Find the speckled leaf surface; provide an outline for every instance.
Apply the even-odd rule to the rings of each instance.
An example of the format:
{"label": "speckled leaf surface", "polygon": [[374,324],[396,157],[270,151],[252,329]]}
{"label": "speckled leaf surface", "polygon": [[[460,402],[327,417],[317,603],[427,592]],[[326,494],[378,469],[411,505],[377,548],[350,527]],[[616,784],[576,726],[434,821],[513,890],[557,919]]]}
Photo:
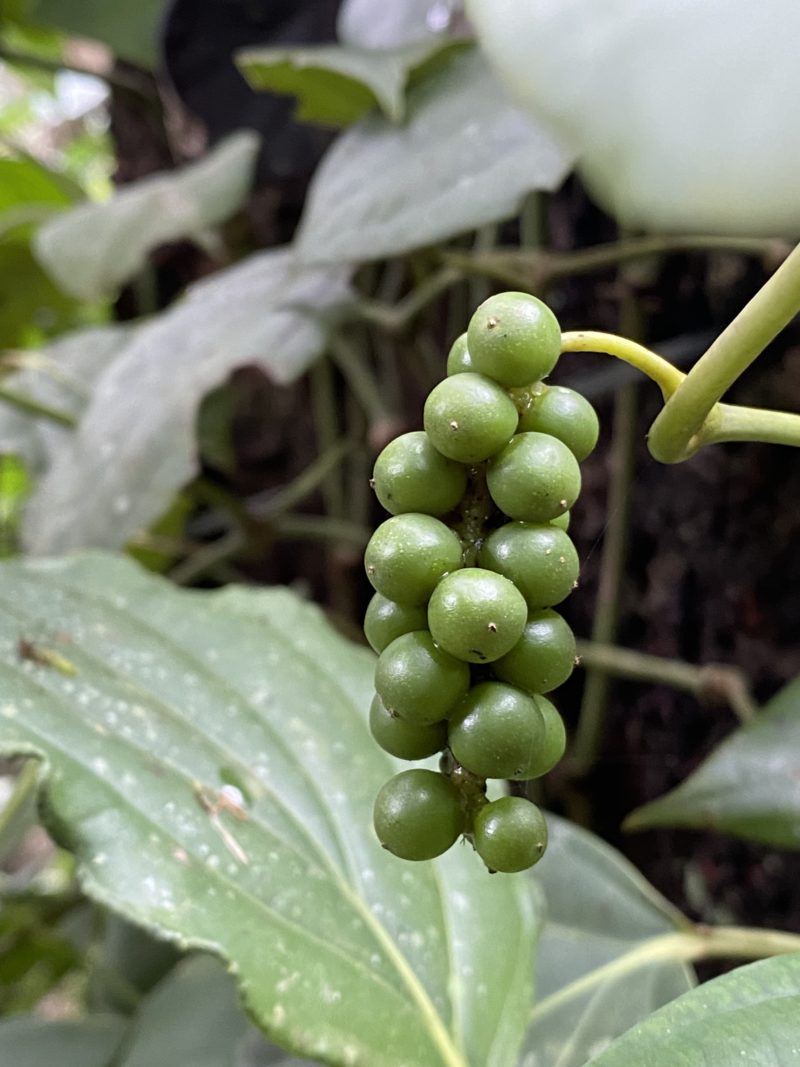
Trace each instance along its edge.
{"label": "speckled leaf surface", "polygon": [[769,702],[754,720],[739,728],[713,752],[705,762],[674,790],[634,811],[625,822],[626,829],[637,830],[661,826],[678,826],[722,831],[774,847],[800,850],[800,679],[795,679]]}
{"label": "speckled leaf surface", "polygon": [[800,1060],[800,954],[763,961],[740,968],[686,994],[628,1032],[592,1063],[597,1067],[718,1067],[745,1064],[749,1067],[795,1067]]}
{"label": "speckled leaf surface", "polygon": [[[374,657],[335,635],[317,610],[285,591],[232,588],[216,593],[180,591],[116,556],[88,555],[69,560],[3,564],[0,597],[0,752],[34,754],[43,760],[44,806],[50,827],[78,856],[81,881],[89,895],[182,945],[207,947],[231,963],[249,1010],[275,1042],[297,1054],[353,1067],[482,1067],[514,1064],[530,1005],[537,909],[525,879],[490,877],[466,847],[432,864],[408,865],[381,851],[370,829],[371,800],[395,765],[373,745],[366,723]],[[241,790],[243,805],[221,802],[225,785]]]}
{"label": "speckled leaf surface", "polygon": [[[687,922],[621,854],[591,833],[549,814],[550,839],[547,852],[532,874],[546,898],[545,921],[537,952],[536,999],[519,1067],[581,1067],[633,1024],[693,987],[692,968],[657,951],[648,954],[647,944],[686,927]],[[607,968],[615,963],[620,967],[615,973]]]}

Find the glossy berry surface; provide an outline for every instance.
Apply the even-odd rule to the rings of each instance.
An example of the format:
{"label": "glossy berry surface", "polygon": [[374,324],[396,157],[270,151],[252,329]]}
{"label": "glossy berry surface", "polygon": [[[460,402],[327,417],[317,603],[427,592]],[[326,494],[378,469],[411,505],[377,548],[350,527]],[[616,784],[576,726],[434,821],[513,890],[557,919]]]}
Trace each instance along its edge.
{"label": "glossy berry surface", "polygon": [[448,459],[434,448],[425,432],[416,431],[404,434],[390,442],[378,456],[373,473],[373,486],[381,505],[392,514],[415,512],[438,516],[445,514],[456,507],[464,493],[467,481],[466,470],[462,465]]}
{"label": "glossy berry surface", "polygon": [[551,372],[559,357],[561,346],[561,334],[558,322],[551,310],[541,301],[528,294],[513,291],[492,296],[479,306],[471,318],[467,333],[468,345],[474,369],[507,387],[520,387],[542,379]]}
{"label": "glossy berry surface", "polygon": [[521,636],[527,617],[527,607],[524,597],[508,579],[490,570],[479,568],[466,568],[446,576],[433,591],[428,607],[428,625],[435,640],[444,649],[458,659],[473,663],[486,663],[497,659],[512,649]]}
{"label": "glossy berry surface", "polygon": [[531,432],[516,435],[489,463],[487,471],[487,483],[491,496],[501,511],[513,519],[539,523],[549,522],[571,508],[580,494],[581,478],[578,463],[571,451],[558,439],[546,434]]}
{"label": "glossy berry surface", "polygon": [[541,385],[539,393],[533,398],[529,408],[520,416],[519,432],[537,431],[554,436],[567,446],[579,462],[589,456],[596,446],[599,435],[599,422],[595,411],[589,401],[576,391],[566,387]]}
{"label": "glossy berry surface", "polygon": [[404,605],[420,605],[426,603],[438,582],[445,574],[459,568],[463,562],[460,540],[446,525],[436,518],[418,513],[409,513],[390,518],[379,526],[370,539],[365,552],[365,567],[368,578],[375,589],[389,599]]}
{"label": "glossy berry surface", "polygon": [[555,526],[513,522],[500,527],[491,533],[479,550],[479,562],[481,566],[500,573],[514,583],[532,610],[551,607],[559,603],[569,595],[579,575],[579,561],[576,549],[567,533]]}
{"label": "glossy berry surface", "polygon": [[569,530],[571,514],[568,510],[561,515],[550,520],[550,524],[564,530],[565,532]]}
{"label": "glossy berry surface", "polygon": [[447,359],[446,372],[448,376],[466,372],[474,371],[467,344],[467,334],[465,332],[456,339],[450,349]]}
{"label": "glossy berry surface", "polygon": [[386,708],[377,694],[373,699],[370,709],[369,724],[373,738],[383,750],[398,758],[408,760],[417,760],[427,758],[442,750],[447,745],[447,724],[443,722],[425,724],[409,722],[391,714]]}
{"label": "glossy berry surface", "polygon": [[518,421],[518,412],[512,400],[496,383],[479,374],[464,372],[444,379],[429,394],[424,407],[424,426],[435,448],[445,456],[462,463],[471,464],[485,460],[503,448],[515,432]]}
{"label": "glossy berry surface", "polygon": [[468,666],[437,646],[429,631],[413,631],[399,637],[382,652],[378,660],[375,673],[375,688],[385,707],[408,721],[422,723],[432,723],[442,720],[469,689],[470,675]]}
{"label": "glossy berry surface", "polygon": [[530,615],[519,640],[510,651],[494,664],[494,672],[500,679],[529,692],[540,694],[546,693],[559,686],[569,678],[574,668],[576,651],[574,635],[563,617],[554,611],[547,609]]}
{"label": "glossy berry surface", "polygon": [[448,738],[451,751],[460,764],[474,774],[484,778],[504,778],[522,780],[534,777],[531,771],[536,765],[537,752],[545,741],[545,723],[534,698],[516,688],[504,683],[488,681],[480,683],[472,688],[452,714]]}
{"label": "glossy berry surface", "polygon": [[425,605],[406,606],[388,599],[379,593],[375,593],[369,603],[365,615],[363,629],[368,642],[376,653],[380,653],[397,637],[415,630],[424,630],[427,626],[427,610]]}
{"label": "glossy berry surface", "polygon": [[538,748],[532,753],[527,768],[529,778],[537,778],[548,773],[558,764],[563,757],[566,747],[566,733],[563,720],[552,702],[542,695],[537,695],[532,697],[542,717],[544,725],[544,736]]}
{"label": "glossy berry surface", "polygon": [[503,797],[489,803],[478,812],[474,824],[474,841],[476,850],[490,871],[510,873],[526,870],[541,859],[546,849],[548,837],[544,816],[536,806],[525,798],[517,797]]}
{"label": "glossy berry surface", "polygon": [[400,858],[417,861],[431,859],[445,852],[457,839],[464,829],[464,815],[460,796],[455,786],[444,776],[436,772],[423,769],[410,769],[395,776],[384,785],[377,795],[373,814],[375,831],[382,846]]}

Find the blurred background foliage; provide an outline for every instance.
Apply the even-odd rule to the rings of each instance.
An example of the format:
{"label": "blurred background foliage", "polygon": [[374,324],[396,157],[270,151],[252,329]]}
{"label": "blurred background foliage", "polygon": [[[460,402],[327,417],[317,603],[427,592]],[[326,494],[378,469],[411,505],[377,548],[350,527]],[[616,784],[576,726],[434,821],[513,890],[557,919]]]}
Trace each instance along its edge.
{"label": "blurred background foliage", "polygon": [[[340,630],[356,639],[369,591],[361,570],[361,552],[380,513],[367,484],[374,456],[395,433],[419,426],[422,399],[442,374],[446,352],[478,301],[499,288],[527,288],[548,299],[565,328],[610,329],[647,341],[680,366],[689,365],[779,263],[793,234],[647,235],[623,229],[591,200],[573,171],[575,157],[547,126],[516,108],[474,46],[463,10],[452,0],[255,2],[0,0],[0,552],[39,555],[90,547],[121,548],[181,585],[286,584],[322,604]],[[791,840],[754,831],[753,811],[733,815],[724,826],[749,841],[673,828],[622,839],[621,818],[684,780],[717,744],[800,671],[797,640],[800,514],[779,504],[800,496],[798,468],[780,449],[751,445],[718,447],[675,469],[653,463],[643,437],[659,406],[655,390],[599,357],[572,357],[557,373],[596,403],[604,426],[600,449],[585,467],[585,491],[570,528],[584,561],[580,593],[569,601],[569,621],[585,640],[583,665],[559,696],[572,735],[573,757],[538,798],[625,848],[659,888],[697,919],[798,927],[798,857],[777,850]],[[13,1015],[43,1004],[52,1017],[68,1017],[88,994],[108,1009],[130,1008],[174,962],[169,952],[85,902],[74,886],[70,862],[34,825],[32,776],[7,765],[0,780],[0,1012]],[[797,409],[800,398],[796,327],[787,331],[734,390],[745,403]],[[111,1019],[80,1039],[75,1063],[103,1062],[121,1035]],[[649,824],[687,825],[679,798]],[[132,974],[126,938],[138,938],[139,973]],[[794,716],[795,696],[777,712]],[[191,972],[187,981],[225,981]]]}

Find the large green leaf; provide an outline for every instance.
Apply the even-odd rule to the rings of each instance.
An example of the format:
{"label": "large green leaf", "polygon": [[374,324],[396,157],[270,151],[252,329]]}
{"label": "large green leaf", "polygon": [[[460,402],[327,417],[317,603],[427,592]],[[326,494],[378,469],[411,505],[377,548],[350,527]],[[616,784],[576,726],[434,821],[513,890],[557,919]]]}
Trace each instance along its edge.
{"label": "large green leaf", "polygon": [[666,902],[618,852],[586,831],[553,816],[548,816],[551,837],[546,855],[532,873],[546,895],[546,918],[537,953],[536,1002],[524,1048],[523,1062],[542,1067],[583,1067],[592,1054],[648,1014],[686,991],[694,983],[691,969],[664,951],[665,937],[690,926],[687,920]]}
{"label": "large green leaf", "polygon": [[[251,1014],[276,1041],[298,1053],[336,1064],[396,1067],[504,1067],[513,1063],[529,1011],[536,918],[526,879],[488,876],[468,848],[457,848],[440,861],[410,866],[382,851],[369,828],[372,797],[396,764],[372,743],[366,721],[375,657],[331,632],[320,613],[288,592],[231,588],[213,594],[181,591],[120,558],[92,555],[61,561],[4,563],[0,588],[0,751],[42,758],[48,826],[77,853],[81,882],[89,895],[181,945],[207,947],[230,962]],[[223,787],[235,782],[243,802],[220,807]],[[21,636],[37,651],[20,657]]]}
{"label": "large green leaf", "polygon": [[705,762],[679,786],[664,796],[635,810],[626,820],[625,829],[638,830],[659,826],[681,826],[722,831],[779,848],[800,849],[800,697],[800,679],[796,679],[782,690],[753,721],[741,727],[717,748]]}
{"label": "large green leaf", "polygon": [[684,995],[632,1029],[592,1062],[595,1067],[713,1067],[731,1067],[734,1063],[752,1067],[795,1067],[800,1056],[800,954],[758,962],[736,970]]}
{"label": "large green leaf", "polygon": [[179,488],[195,475],[197,463],[194,434],[196,412],[201,399],[241,364],[258,363],[279,383],[293,381],[324,350],[330,317],[350,300],[348,268],[304,268],[296,263],[290,250],[276,250],[256,255],[192,287],[185,298],[135,332],[98,380],[77,432],[71,435],[33,495],[22,532],[28,549],[39,554],[86,546],[119,547],[165,513]]}
{"label": "large green leaf", "polygon": [[374,109],[379,109],[393,122],[402,121],[406,111],[406,89],[418,79],[430,73],[456,50],[464,47],[463,42],[432,39],[426,42],[399,46],[391,49],[366,49],[355,46],[321,45],[302,48],[275,48],[248,50],[239,54],[237,62],[254,88],[292,95],[297,98],[296,119],[336,126],[348,125]]}
{"label": "large green leaf", "polygon": [[[64,293],[41,267],[31,248],[30,227],[26,225],[3,230],[3,220],[0,219],[0,348],[29,346],[76,323],[80,316],[80,310],[76,305],[74,299]],[[28,209],[12,210],[15,217],[20,219]],[[7,211],[6,218],[12,213]]]}
{"label": "large green leaf", "polygon": [[122,3],[105,0],[27,0],[25,15],[37,23],[59,29],[70,35],[96,39],[107,45],[119,56],[146,67],[152,67],[156,64],[158,28],[166,5],[166,0],[139,0],[135,3]]}
{"label": "large green leaf", "polygon": [[241,131],[228,138],[209,155],[174,172],[150,177],[124,188],[105,203],[85,203],[46,222],[35,237],[35,250],[39,260],[64,291],[86,301],[113,293],[142,269],[149,253],[155,246],[182,238],[202,239],[205,230],[231,216],[243,204],[251,185],[258,148],[258,136],[248,131]]}
{"label": "large green leaf", "polygon": [[124,1022],[112,1016],[96,1017],[80,1022],[50,1022],[34,1017],[19,1017],[0,1022],[0,1063],[9,1067],[43,1067],[53,1064],[63,1067],[110,1067],[112,1058],[119,1047],[126,1029]]}
{"label": "large green leaf", "polygon": [[544,129],[512,106],[476,51],[455,58],[445,69],[416,86],[408,95],[409,120],[400,128],[377,116],[368,117],[341,135],[318,168],[311,187],[298,238],[299,253],[311,261],[359,261],[400,254],[513,215],[529,190],[555,188],[566,175],[572,160]]}

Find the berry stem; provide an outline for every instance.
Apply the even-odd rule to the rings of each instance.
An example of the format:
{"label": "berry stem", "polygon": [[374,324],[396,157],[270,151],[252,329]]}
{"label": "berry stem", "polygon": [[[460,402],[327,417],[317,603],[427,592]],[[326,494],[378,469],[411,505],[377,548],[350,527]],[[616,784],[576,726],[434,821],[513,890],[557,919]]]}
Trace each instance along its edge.
{"label": "berry stem", "polygon": [[482,463],[470,468],[467,489],[460,505],[460,519],[456,528],[463,545],[464,563],[465,567],[474,567],[477,563],[478,550],[488,533],[488,520],[496,509],[488,490],[486,479],[486,464]]}

